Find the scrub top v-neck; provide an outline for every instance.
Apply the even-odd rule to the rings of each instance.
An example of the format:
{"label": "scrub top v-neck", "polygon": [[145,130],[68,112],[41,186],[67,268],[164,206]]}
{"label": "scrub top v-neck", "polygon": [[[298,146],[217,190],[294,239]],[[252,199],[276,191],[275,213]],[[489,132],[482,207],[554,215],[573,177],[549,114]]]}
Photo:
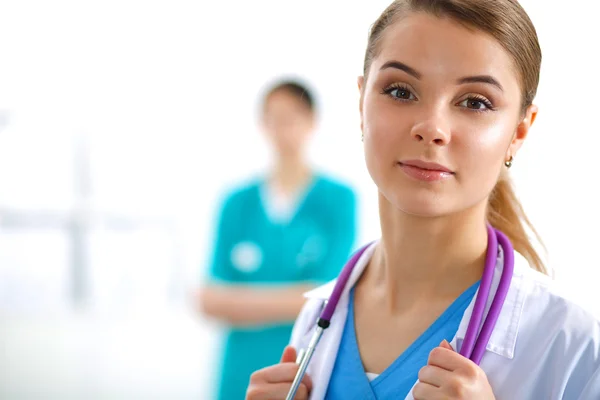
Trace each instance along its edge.
{"label": "scrub top v-neck", "polygon": [[460,295],[428,329],[418,338],[387,368],[379,375],[369,374],[364,370],[360,355],[356,337],[354,314],[354,287],[350,292],[349,307],[347,317],[336,360],[327,390],[325,400],[370,400],[405,399],[418,379],[418,373],[421,368],[426,365],[431,350],[436,347],[445,339],[450,342],[456,334],[464,313],[472,300],[479,286],[477,282]]}

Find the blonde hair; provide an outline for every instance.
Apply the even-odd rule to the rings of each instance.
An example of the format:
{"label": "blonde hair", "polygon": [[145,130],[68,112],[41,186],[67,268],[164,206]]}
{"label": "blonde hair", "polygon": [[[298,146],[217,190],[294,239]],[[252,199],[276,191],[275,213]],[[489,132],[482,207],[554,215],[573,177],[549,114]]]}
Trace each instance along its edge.
{"label": "blonde hair", "polygon": [[540,256],[534,247],[526,231],[527,226],[536,237],[539,243],[544,246],[538,234],[526,215],[522,206],[516,195],[509,177],[507,173],[503,171],[490,196],[488,206],[487,218],[490,224],[507,235],[513,245],[514,249],[525,257],[532,268],[543,273],[549,274]]}
{"label": "blonde hair", "polygon": [[[364,61],[364,76],[366,80],[372,61],[379,53],[379,43],[386,28],[410,12],[426,12],[439,17],[447,17],[467,26],[486,32],[496,39],[512,57],[519,76],[522,90],[521,110],[523,114],[531,104],[537,91],[542,57],[536,31],[533,24],[524,10],[516,0],[396,0],[384,11],[371,28]],[[535,249],[526,231],[526,226],[532,231],[541,245],[541,240],[526,215],[515,193],[507,171],[503,171],[489,198],[487,217],[490,224],[506,234],[516,250],[526,258],[533,269],[547,274],[546,268],[540,256]]]}

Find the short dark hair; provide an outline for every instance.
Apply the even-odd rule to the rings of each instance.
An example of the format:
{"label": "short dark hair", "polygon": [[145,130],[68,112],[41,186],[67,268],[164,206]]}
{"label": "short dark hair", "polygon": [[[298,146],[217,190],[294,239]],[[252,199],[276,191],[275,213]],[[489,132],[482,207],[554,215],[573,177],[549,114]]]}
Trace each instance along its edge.
{"label": "short dark hair", "polygon": [[271,95],[277,92],[283,91],[288,93],[299,99],[303,103],[304,103],[311,112],[315,112],[316,107],[315,98],[307,86],[295,80],[282,80],[272,85],[267,89],[266,94],[263,99],[263,107],[265,106],[268,99]]}

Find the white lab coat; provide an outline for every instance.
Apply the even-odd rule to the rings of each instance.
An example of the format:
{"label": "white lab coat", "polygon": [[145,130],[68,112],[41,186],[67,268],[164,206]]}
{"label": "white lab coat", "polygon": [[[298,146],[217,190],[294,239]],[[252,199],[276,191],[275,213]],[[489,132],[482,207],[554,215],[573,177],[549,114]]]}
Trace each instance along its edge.
{"label": "white lab coat", "polygon": [[[560,295],[548,277],[531,269],[528,263],[519,253],[515,252],[515,265],[513,279],[502,310],[480,365],[485,372],[498,400],[600,400],[600,323],[589,314]],[[366,250],[353,271],[332,318],[330,327],[326,329],[306,372],[311,376],[314,385],[309,400],[322,400],[325,396],[342,335],[348,309],[349,289],[355,284],[374,252],[376,243]],[[294,326],[290,344],[298,349],[307,347],[320,313],[334,286],[335,280],[305,294],[307,301]],[[451,344],[456,349],[461,346],[474,305],[475,297],[464,314],[457,333]],[[500,252],[494,275],[491,293],[495,293],[502,270],[503,260]],[[486,312],[489,308],[493,295],[489,297]],[[412,391],[405,400],[413,400]]]}

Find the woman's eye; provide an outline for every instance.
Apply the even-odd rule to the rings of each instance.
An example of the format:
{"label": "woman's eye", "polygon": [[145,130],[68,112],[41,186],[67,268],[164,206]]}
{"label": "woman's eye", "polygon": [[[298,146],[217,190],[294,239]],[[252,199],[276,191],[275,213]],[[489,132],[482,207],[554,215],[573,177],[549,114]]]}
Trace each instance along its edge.
{"label": "woman's eye", "polygon": [[492,109],[492,106],[490,102],[486,99],[472,98],[468,98],[459,103],[460,106],[468,108],[474,110],[479,111],[483,111]]}
{"label": "woman's eye", "polygon": [[404,100],[412,100],[415,98],[413,94],[408,89],[402,88],[393,88],[388,91],[388,94],[394,98]]}

